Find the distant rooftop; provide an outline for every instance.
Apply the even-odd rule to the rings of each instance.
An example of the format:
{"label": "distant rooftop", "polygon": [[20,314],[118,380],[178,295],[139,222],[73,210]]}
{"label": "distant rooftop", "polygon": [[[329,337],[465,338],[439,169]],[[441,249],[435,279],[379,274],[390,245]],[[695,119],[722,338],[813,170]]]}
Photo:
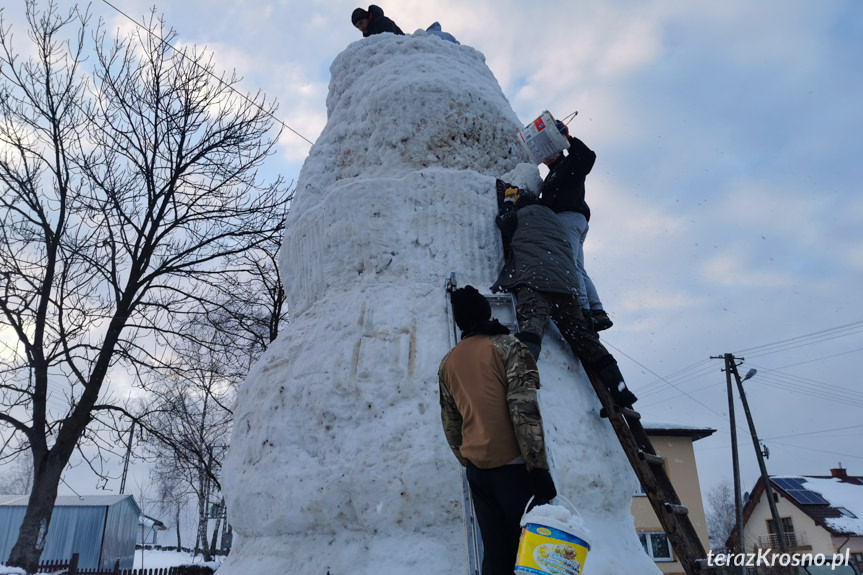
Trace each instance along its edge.
{"label": "distant rooftop", "polygon": [[831,469],[831,476],[775,476],[770,478],[773,485],[785,495],[800,509],[819,524],[835,535],[852,536],[863,536],[863,477],[847,475],[847,470],[841,469]]}
{"label": "distant rooftop", "polygon": [[669,422],[647,421],[643,421],[642,426],[647,433],[654,436],[658,435],[688,437],[691,437],[693,441],[707,437],[716,432],[715,429],[707,427],[699,427]]}
{"label": "distant rooftop", "polygon": [[[62,507],[75,507],[96,506],[98,507],[111,506],[128,498],[132,498],[132,494],[118,495],[110,495],[67,496],[57,496],[55,506]],[[29,495],[0,495],[0,506],[27,506]]]}

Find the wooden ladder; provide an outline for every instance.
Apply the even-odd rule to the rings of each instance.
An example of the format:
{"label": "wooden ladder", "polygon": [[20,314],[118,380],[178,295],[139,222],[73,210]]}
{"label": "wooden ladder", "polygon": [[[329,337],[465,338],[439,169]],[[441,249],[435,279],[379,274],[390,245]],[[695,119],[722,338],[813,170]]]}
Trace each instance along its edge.
{"label": "wooden ladder", "polygon": [[696,531],[689,517],[687,507],[682,504],[665,470],[664,460],[656,454],[647,434],[641,425],[639,413],[630,408],[620,408],[613,401],[610,393],[597,375],[586,369],[586,373],[603,407],[601,415],[608,418],[629,461],[668,538],[677,557],[687,575],[705,575],[713,572],[706,564],[706,552]]}

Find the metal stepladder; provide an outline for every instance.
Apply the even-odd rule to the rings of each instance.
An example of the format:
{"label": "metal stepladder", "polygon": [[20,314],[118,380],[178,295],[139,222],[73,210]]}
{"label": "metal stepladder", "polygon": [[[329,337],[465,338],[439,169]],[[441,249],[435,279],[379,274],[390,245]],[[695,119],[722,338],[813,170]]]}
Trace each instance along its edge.
{"label": "metal stepladder", "polygon": [[[469,571],[469,575],[480,575],[481,571],[483,552],[482,542],[476,516],[474,510],[473,501],[465,470],[462,467],[461,472],[463,492],[464,525],[467,548]],[[513,334],[517,329],[514,297],[510,294],[503,293],[499,294],[483,294],[489,302],[492,308],[493,315],[502,324],[509,328]],[[459,342],[459,330],[455,322],[451,305],[450,294],[457,286],[454,271],[446,281],[445,286],[446,305],[449,328],[450,349]]]}
{"label": "metal stepladder", "polygon": [[[666,473],[663,459],[657,455],[640,421],[640,414],[630,408],[621,408],[614,403],[608,390],[595,373],[585,368],[586,373],[602,406],[601,416],[607,417],[677,556],[687,575],[706,574],[713,572],[706,564],[706,552],[688,515],[688,509],[682,504]],[[464,520],[470,575],[479,575],[481,569],[482,545],[466,474],[462,469],[464,501]],[[497,294],[483,294],[492,306],[493,315],[513,333],[517,332],[517,323],[514,298],[510,293]],[[450,343],[453,348],[458,341],[458,329],[454,321],[449,294],[457,287],[454,271],[446,281],[446,306],[450,329]]]}

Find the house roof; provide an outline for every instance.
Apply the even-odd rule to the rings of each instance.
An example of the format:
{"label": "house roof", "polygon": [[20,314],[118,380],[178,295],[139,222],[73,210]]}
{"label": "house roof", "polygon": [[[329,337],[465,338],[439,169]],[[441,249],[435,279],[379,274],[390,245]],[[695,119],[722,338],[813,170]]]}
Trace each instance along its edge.
{"label": "house roof", "polygon": [[[132,495],[129,494],[125,495],[100,495],[76,496],[57,496],[55,503],[55,507],[109,507],[114,505],[129,498],[135,507],[140,510]],[[27,506],[29,495],[0,495],[0,506]]]}
{"label": "house roof", "polygon": [[[830,476],[770,476],[771,487],[813,520],[817,524],[835,536],[863,536],[863,476],[848,476],[844,469],[833,469]],[[744,520],[748,520],[764,489],[763,483],[760,477],[744,510]]]}
{"label": "house roof", "polygon": [[708,427],[697,427],[669,422],[647,421],[643,421],[642,426],[647,434],[651,436],[669,436],[690,437],[695,441],[709,436],[716,432],[716,430]]}

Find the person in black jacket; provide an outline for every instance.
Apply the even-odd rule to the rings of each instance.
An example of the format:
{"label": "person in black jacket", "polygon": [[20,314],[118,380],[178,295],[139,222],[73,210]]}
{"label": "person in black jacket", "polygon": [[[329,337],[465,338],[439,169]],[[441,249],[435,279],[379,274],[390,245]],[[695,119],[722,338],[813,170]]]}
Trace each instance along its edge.
{"label": "person in black jacket", "polygon": [[544,161],[550,170],[542,186],[540,193],[542,203],[558,214],[567,230],[572,247],[578,275],[579,300],[586,316],[592,319],[595,330],[599,331],[610,328],[613,324],[603,307],[594,284],[585,270],[583,245],[589,228],[590,210],[585,200],[585,180],[594,164],[597,155],[579,139],[570,135],[567,126],[556,120],[557,128],[569,140],[569,146],[566,156],[562,151]]}
{"label": "person in black jacket", "polygon": [[363,36],[367,37],[385,32],[389,32],[399,35],[404,35],[401,29],[396,25],[394,21],[385,16],[383,10],[378,6],[374,5],[370,5],[367,11],[359,7],[353,11],[351,19],[353,25],[362,32]]}
{"label": "person in black jacket", "polygon": [[526,190],[520,190],[509,198],[514,201],[505,201],[495,221],[502,234],[506,261],[492,289],[493,293],[503,290],[515,294],[518,331],[514,336],[525,344],[535,358],[539,358],[547,318],[552,320],[572,350],[586,369],[596,375],[609,391],[614,402],[621,407],[631,407],[638,399],[627,386],[615,359],[604,346],[586,318],[580,304],[576,284],[576,268],[568,235],[560,219],[554,212]]}

